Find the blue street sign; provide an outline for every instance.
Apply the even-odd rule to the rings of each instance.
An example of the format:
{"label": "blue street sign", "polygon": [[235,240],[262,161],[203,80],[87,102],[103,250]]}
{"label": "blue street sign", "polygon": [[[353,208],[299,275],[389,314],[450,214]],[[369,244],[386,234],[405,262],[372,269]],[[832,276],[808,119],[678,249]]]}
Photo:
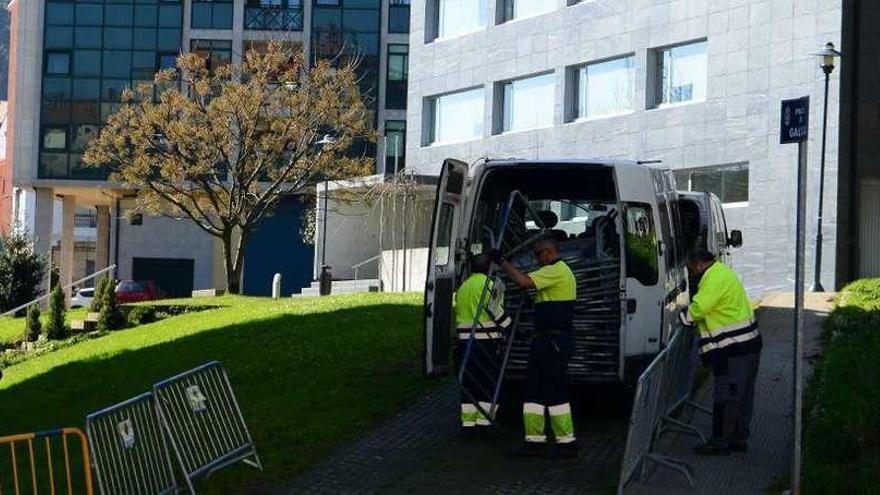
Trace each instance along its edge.
{"label": "blue street sign", "polygon": [[803,142],[808,139],[809,117],[809,95],[801,98],[782,101],[780,125],[780,144]]}

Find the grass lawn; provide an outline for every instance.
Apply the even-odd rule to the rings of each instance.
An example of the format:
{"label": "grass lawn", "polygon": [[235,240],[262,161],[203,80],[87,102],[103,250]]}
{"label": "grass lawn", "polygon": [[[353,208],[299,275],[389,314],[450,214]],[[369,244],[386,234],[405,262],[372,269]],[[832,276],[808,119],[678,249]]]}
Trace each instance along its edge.
{"label": "grass lawn", "polygon": [[869,279],[856,282],[845,288],[839,303],[826,322],[823,355],[816,368],[805,399],[806,418],[804,479],[805,493],[816,494],[880,494],[880,391],[880,279]]}
{"label": "grass lawn", "polygon": [[[0,343],[9,344],[23,340],[25,328],[25,318],[2,317],[0,320]],[[67,316],[68,323],[74,319],[83,319],[87,313],[87,309],[83,308],[77,308],[68,311]],[[41,319],[44,326],[47,319],[47,314],[43,311]]]}
{"label": "grass lawn", "polygon": [[225,365],[266,468],[262,474],[241,465],[227,469],[201,485],[208,492],[224,493],[276,486],[296,476],[340,444],[355,437],[410,403],[427,385],[421,374],[421,298],[413,294],[365,294],[322,298],[273,300],[262,298],[231,297],[178,301],[173,303],[224,305],[221,309],[188,313],[78,344],[7,368],[0,384],[0,435],[63,426],[82,426],[87,413],[144,392],[156,381],[217,358]]}

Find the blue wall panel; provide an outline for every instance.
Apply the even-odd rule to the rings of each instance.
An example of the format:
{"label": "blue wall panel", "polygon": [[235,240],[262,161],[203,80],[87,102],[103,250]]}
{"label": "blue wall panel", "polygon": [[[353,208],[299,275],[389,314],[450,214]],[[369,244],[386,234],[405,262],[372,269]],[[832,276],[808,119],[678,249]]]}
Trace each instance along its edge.
{"label": "blue wall panel", "polygon": [[282,201],[272,216],[264,219],[259,229],[252,234],[245,256],[243,271],[243,293],[250,295],[271,295],[271,281],[275,273],[282,273],[282,296],[286,297],[311,283],[314,251],[312,246],[304,244],[301,233],[302,215],[305,205],[295,197],[288,197]]}

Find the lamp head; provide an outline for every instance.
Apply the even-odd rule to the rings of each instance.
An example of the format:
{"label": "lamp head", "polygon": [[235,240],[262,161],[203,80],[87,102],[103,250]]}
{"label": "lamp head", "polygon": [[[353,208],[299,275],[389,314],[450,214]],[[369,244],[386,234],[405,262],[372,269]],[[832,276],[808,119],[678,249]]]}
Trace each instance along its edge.
{"label": "lamp head", "polygon": [[843,55],[839,51],[835,49],[835,45],[831,42],[827,42],[821,52],[814,54],[816,56],[821,57],[822,61],[820,66],[825,74],[830,74],[835,69],[835,59]]}

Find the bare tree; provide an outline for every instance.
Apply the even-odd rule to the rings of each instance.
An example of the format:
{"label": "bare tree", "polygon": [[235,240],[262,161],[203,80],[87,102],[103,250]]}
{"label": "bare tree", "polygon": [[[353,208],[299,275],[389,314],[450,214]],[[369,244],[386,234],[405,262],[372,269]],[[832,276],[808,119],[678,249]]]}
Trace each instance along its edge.
{"label": "bare tree", "polygon": [[353,144],[375,140],[370,115],[362,100],[356,74],[357,59],[333,59],[307,64],[301,51],[284,48],[280,42],[270,42],[265,52],[247,51],[240,66],[209,67],[205,59],[192,53],[179,56],[176,68],[158,72],[153,82],[124,93],[124,105],[109,120],[83,157],[91,166],[111,166],[113,179],[136,190],[138,209],[151,213],[189,217],[204,231],[222,241],[228,292],[239,293],[243,259],[249,236],[287,193],[300,192],[319,181],[340,179],[363,174],[371,169],[373,158],[352,155]]}

